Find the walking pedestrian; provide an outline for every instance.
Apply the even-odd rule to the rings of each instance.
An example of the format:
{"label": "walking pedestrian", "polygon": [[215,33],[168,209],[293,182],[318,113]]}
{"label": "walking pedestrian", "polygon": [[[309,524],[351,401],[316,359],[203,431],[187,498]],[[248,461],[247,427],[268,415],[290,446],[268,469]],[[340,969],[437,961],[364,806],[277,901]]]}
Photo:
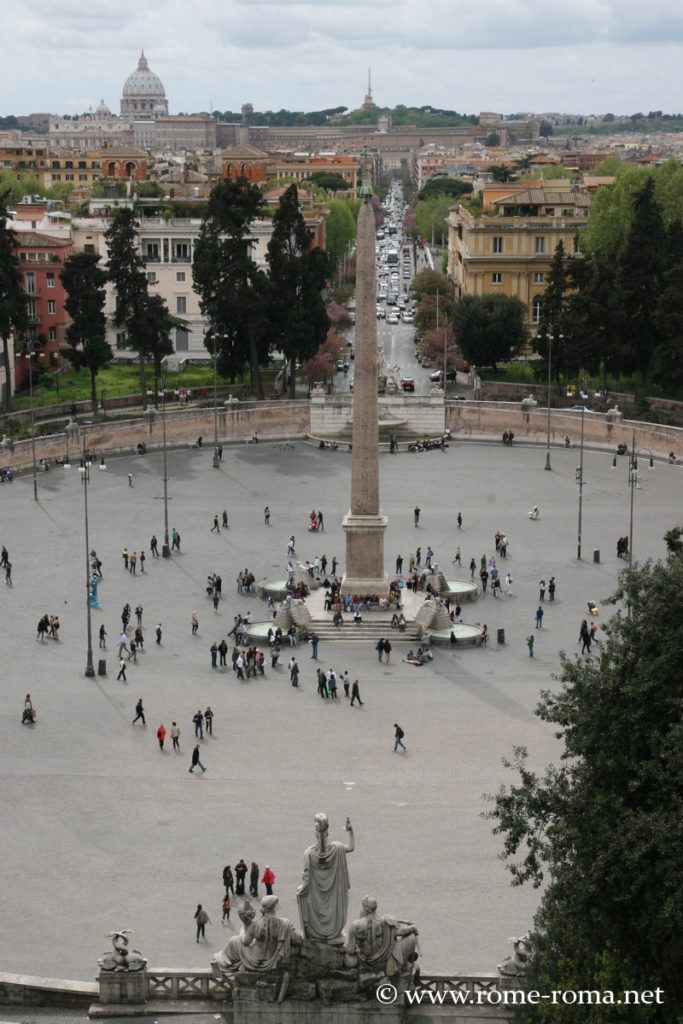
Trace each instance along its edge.
{"label": "walking pedestrian", "polygon": [[541,605],[539,604],[535,614],[535,629],[542,629],[542,622],[544,613]]}
{"label": "walking pedestrian", "polygon": [[220,534],[220,529],[218,517],[217,515],[214,515],[213,521],[213,525],[210,532],[215,532]]}
{"label": "walking pedestrian", "polygon": [[333,577],[335,577],[337,573],[337,568],[338,562],[335,555],[333,557],[331,565],[331,573]]}
{"label": "walking pedestrian", "polygon": [[123,679],[123,681],[127,681],[126,676],[126,664],[122,656],[119,661],[119,672],[117,676],[117,681]]}
{"label": "walking pedestrian", "polygon": [[205,939],[205,928],[207,923],[212,924],[206,911],[204,911],[201,904],[199,904],[195,913],[194,918],[196,922],[196,941],[199,942],[200,938]]}
{"label": "walking pedestrian", "polygon": [[287,556],[295,556],[295,538],[293,534],[288,541],[287,552]]}
{"label": "walking pedestrian", "polygon": [[102,649],[106,649],[106,639],[107,633],[104,624],[101,624],[99,631],[99,647]]}
{"label": "walking pedestrian", "polygon": [[585,619],[581,622],[579,638],[579,642],[582,642],[582,648],[581,652],[582,654],[586,653],[591,654],[591,636],[587,622]]}
{"label": "walking pedestrian", "polygon": [[227,892],[222,899],[222,925],[225,926],[225,922],[230,920],[231,901]]}
{"label": "walking pedestrian", "polygon": [[293,655],[288,665],[290,672],[290,682],[293,687],[298,687],[299,667],[295,657]]}
{"label": "walking pedestrian", "polygon": [[137,560],[137,552],[134,551],[130,556],[129,561],[129,574],[136,574]]}
{"label": "walking pedestrian", "polygon": [[156,535],[152,535],[150,542],[150,549],[154,558],[159,557],[158,548],[158,543]]}
{"label": "walking pedestrian", "polygon": [[385,643],[384,638],[380,638],[380,639],[377,643],[375,648],[378,654],[378,660],[381,664],[383,657],[385,647]]}
{"label": "walking pedestrian", "polygon": [[342,676],[342,680],[344,692],[347,699],[349,698],[350,686],[350,680],[348,670],[345,670]]}
{"label": "walking pedestrian", "polygon": [[311,658],[314,660],[318,660],[318,648],[320,639],[317,633],[314,631],[310,638],[310,641],[312,652]]}
{"label": "walking pedestrian", "polygon": [[139,698],[135,706],[136,717],[133,720],[132,724],[134,724],[141,719],[144,726],[146,723],[144,711],[142,698]]}
{"label": "walking pedestrian", "polygon": [[395,569],[396,575],[401,575],[402,571],[403,559],[401,555],[398,555],[396,561],[396,567]]}
{"label": "walking pedestrian", "polygon": [[217,669],[218,648],[218,644],[214,641],[210,648],[211,664],[212,668]]}
{"label": "walking pedestrian", "polygon": [[159,746],[160,750],[163,751],[166,734],[166,729],[162,722],[158,728],[156,733]]}
{"label": "walking pedestrian", "polygon": [[327,687],[329,691],[331,699],[336,700],[337,698],[337,682],[336,675],[333,669],[330,669],[327,675]]}
{"label": "walking pedestrian", "polygon": [[222,524],[223,528],[227,529],[228,527],[228,516],[227,511],[225,508],[222,513]]}
{"label": "walking pedestrian", "polygon": [[122,557],[124,565],[124,568],[127,572],[128,566],[129,559],[127,547],[126,549],[125,546],[122,552]]}
{"label": "walking pedestrian", "polygon": [[482,589],[482,593],[485,595],[487,588],[489,574],[485,566],[479,572],[481,583]]}
{"label": "walking pedestrian", "polygon": [[254,861],[252,861],[249,876],[249,895],[255,898],[258,898],[258,894],[259,872],[260,874],[259,865]]}
{"label": "walking pedestrian", "polygon": [[200,757],[200,750],[199,745],[196,745],[192,752],[191,765],[189,769],[189,773],[193,773],[195,767],[199,766],[204,773],[206,769],[201,762]]}
{"label": "walking pedestrian", "polygon": [[509,597],[512,592],[512,587],[513,581],[510,573],[508,571],[505,578],[505,592]]}
{"label": "walking pedestrian", "polygon": [[213,724],[214,714],[210,706],[207,707],[204,713],[204,722],[206,730],[207,735],[213,735]]}
{"label": "walking pedestrian", "polygon": [[390,655],[392,648],[392,646],[388,638],[384,642],[384,649],[385,663],[388,664],[390,663]]}
{"label": "walking pedestrian", "polygon": [[198,619],[197,612],[193,610],[191,618],[191,632],[193,636],[196,636],[198,631]]}
{"label": "walking pedestrian", "polygon": [[273,888],[276,878],[275,874],[269,866],[266,866],[261,881],[265,886],[267,895],[273,895]]}
{"label": "walking pedestrian", "polygon": [[228,895],[231,891],[234,897],[235,894],[233,880],[233,874],[230,865],[226,865],[223,870],[223,884]]}
{"label": "walking pedestrian", "polygon": [[539,601],[544,602],[545,598],[546,588],[546,583],[544,579],[539,582]]}
{"label": "walking pedestrian", "polygon": [[323,513],[319,510],[317,514],[317,524],[320,531],[324,532],[324,526]]}
{"label": "walking pedestrian", "polygon": [[5,562],[5,581],[6,585],[11,587],[13,586],[12,579],[12,564],[9,560]]}
{"label": "walking pedestrian", "polygon": [[156,629],[156,644],[161,646],[162,636],[162,626],[160,622]]}
{"label": "walking pedestrian", "polygon": [[128,481],[129,487],[133,487],[133,477],[131,473],[128,473]]}
{"label": "walking pedestrian", "polygon": [[555,598],[556,584],[554,576],[551,576],[548,583],[548,593],[550,602],[553,602]]}
{"label": "walking pedestrian", "polygon": [[396,723],[394,723],[395,735],[395,739],[394,752],[397,752],[400,746],[406,752],[406,747],[403,740],[405,734],[401,727]]}
{"label": "walking pedestrian", "polygon": [[176,750],[180,750],[179,740],[180,736],[180,729],[174,720],[171,727],[171,734],[173,749]]}
{"label": "walking pedestrian", "polygon": [[351,705],[352,707],[357,699],[360,706],[363,706],[364,702],[361,700],[359,688],[359,682],[356,678],[352,684],[351,695]]}
{"label": "walking pedestrian", "polygon": [[141,573],[145,573],[145,567],[146,556],[144,550],[141,550],[139,558],[140,564]]}
{"label": "walking pedestrian", "polygon": [[142,626],[143,606],[139,603],[136,607],[135,612],[137,624],[138,626]]}
{"label": "walking pedestrian", "polygon": [[526,640],[527,645],[530,659],[534,657],[534,635],[529,635]]}
{"label": "walking pedestrian", "polygon": [[418,528],[421,510],[417,505],[414,509],[414,526]]}
{"label": "walking pedestrian", "polygon": [[472,558],[469,567],[470,575],[470,579],[472,580],[474,579],[474,575],[476,571],[476,563],[474,558]]}
{"label": "walking pedestrian", "polygon": [[458,512],[457,517],[457,526],[458,530],[462,530],[462,526],[463,518],[461,512]]}
{"label": "walking pedestrian", "polygon": [[270,511],[269,506],[266,506],[264,510],[264,521],[266,526],[270,526]]}
{"label": "walking pedestrian", "polygon": [[461,566],[462,565],[461,558],[461,548],[457,547],[455,555],[453,560],[453,564],[457,564]]}
{"label": "walking pedestrian", "polygon": [[431,546],[428,546],[426,554],[425,567],[431,569],[432,565],[433,549],[432,551]]}
{"label": "walking pedestrian", "polygon": [[204,716],[200,708],[194,716],[192,720],[194,724],[195,728],[195,735],[201,739],[203,739]]}

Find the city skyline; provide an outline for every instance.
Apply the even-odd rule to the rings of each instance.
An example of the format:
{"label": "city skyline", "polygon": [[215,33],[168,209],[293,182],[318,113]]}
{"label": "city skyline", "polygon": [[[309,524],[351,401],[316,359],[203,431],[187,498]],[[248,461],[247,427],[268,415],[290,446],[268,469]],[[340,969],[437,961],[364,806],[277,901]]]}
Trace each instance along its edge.
{"label": "city skyline", "polygon": [[0,28],[7,41],[1,114],[26,114],[36,111],[75,115],[96,107],[101,98],[118,114],[122,84],[135,67],[141,48],[165,86],[171,113],[238,109],[247,101],[257,109],[314,110],[343,105],[352,110],[361,104],[371,65],[374,100],[381,106],[426,104],[476,114],[481,110],[625,114],[656,109],[675,114],[682,107],[677,85],[683,39],[683,11],[670,0],[657,0],[645,10],[634,2],[596,4],[582,0],[568,7],[555,2],[540,8],[529,0],[494,0],[484,8],[456,8],[447,0],[432,0],[426,8],[415,0],[307,0],[205,0],[191,15],[178,0],[151,0],[143,6],[124,0],[114,7],[96,0],[86,10],[75,0],[66,0],[57,8],[43,0],[14,0],[0,10]]}

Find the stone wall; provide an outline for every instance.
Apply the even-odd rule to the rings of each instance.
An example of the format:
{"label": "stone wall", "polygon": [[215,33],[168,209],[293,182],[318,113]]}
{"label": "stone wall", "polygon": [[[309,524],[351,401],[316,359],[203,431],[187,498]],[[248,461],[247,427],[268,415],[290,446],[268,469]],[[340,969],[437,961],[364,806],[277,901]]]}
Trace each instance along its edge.
{"label": "stone wall", "polygon": [[99,987],[96,982],[90,983],[6,973],[0,973],[0,1005],[7,1006],[81,1008],[88,1008],[98,995]]}
{"label": "stone wall", "polygon": [[[453,401],[446,405],[446,425],[450,427],[454,440],[478,439],[492,437],[500,441],[504,432],[514,431],[515,443],[524,441],[545,444],[547,436],[547,407],[538,406],[529,412],[523,410],[521,403]],[[683,429],[655,424],[622,420],[612,423],[608,414],[586,413],[584,417],[584,445],[612,450],[621,442],[631,447],[634,428],[636,449],[650,448],[655,456],[667,456],[670,451],[683,456]],[[581,413],[552,409],[551,415],[550,445],[561,446],[566,434],[575,448],[580,443],[581,425]]]}
{"label": "stone wall", "polygon": [[[399,435],[420,437],[441,435],[444,429],[444,393],[439,389],[429,396],[423,396],[398,394],[379,397],[379,410],[381,434],[384,438],[391,432]],[[313,437],[347,437],[350,441],[352,414],[352,396],[319,396],[314,394],[311,400],[311,411],[310,432]]]}

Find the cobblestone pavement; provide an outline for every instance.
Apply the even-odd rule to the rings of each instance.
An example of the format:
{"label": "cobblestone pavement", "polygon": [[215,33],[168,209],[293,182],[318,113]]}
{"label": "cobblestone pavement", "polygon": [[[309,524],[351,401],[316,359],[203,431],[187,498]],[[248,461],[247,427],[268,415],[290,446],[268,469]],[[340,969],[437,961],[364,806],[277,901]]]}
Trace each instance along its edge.
{"label": "cobblestone pavement", "polygon": [[[493,552],[496,529],[509,537],[508,559],[498,565],[513,576],[513,597],[479,599],[464,615],[488,624],[492,640],[485,649],[436,650],[433,665],[419,669],[401,661],[406,647],[396,641],[390,665],[379,665],[375,652],[352,644],[320,645],[320,662],[360,680],[363,708],[319,700],[309,648],[299,648],[301,687],[293,690],[285,668],[245,682],[210,667],[209,645],[227,632],[239,610],[266,619],[260,599],[236,594],[236,572],[247,566],[259,577],[282,574],[289,535],[295,534],[298,558],[345,556],[341,518],[348,508],[350,456],[297,444],[292,450],[265,444],[226,448],[220,470],[212,470],[210,449],[169,454],[169,526],[180,531],[182,553],[167,561],[150,557],[150,534],[163,539],[161,456],[111,460],[106,473],[93,470],[89,493],[90,544],[103,560],[102,610],[93,612],[95,659],[100,622],[108,631],[107,676],[86,680],[84,493],[77,469],[39,474],[39,504],[33,501],[30,476],[0,488],[0,541],[9,548],[15,586],[0,586],[2,625],[2,696],[0,702],[0,813],[3,824],[3,912],[0,916],[0,958],[6,971],[91,980],[111,929],[128,927],[152,966],[200,968],[234,931],[236,912],[227,928],[220,925],[221,868],[242,858],[273,866],[282,912],[298,922],[295,898],[304,849],[313,839],[313,813],[327,810],[333,838],[342,838],[347,814],[355,826],[356,850],[350,858],[350,918],[366,892],[377,896],[382,911],[417,921],[425,971],[491,971],[508,951],[508,938],[528,928],[539,893],[511,888],[482,800],[510,777],[500,763],[515,743],[526,745],[537,767],[559,755],[551,731],[532,715],[541,687],[554,687],[560,648],[577,655],[578,628],[588,604],[610,595],[622,564],[615,556],[616,538],[630,531],[627,463],[599,452],[585,454],[583,561],[576,562],[577,505],[576,450],[552,451],[553,472],[545,472],[542,449],[452,445],[449,451],[381,457],[382,507],[389,517],[385,565],[431,544],[437,563],[448,568],[459,544],[464,566]],[[664,554],[663,535],[681,511],[682,469],[658,464],[635,492],[635,558]],[[145,651],[117,683],[116,639],[124,602],[144,605]],[[195,711],[210,704],[215,712],[214,734],[200,744],[206,774],[188,774]],[[539,579],[557,576],[556,601],[546,600],[542,631],[533,629]],[[180,754],[157,748],[156,727],[176,720],[182,729]],[[61,616],[60,641],[36,642],[36,623],[44,612]],[[204,945],[195,943],[192,914],[201,901],[213,920]],[[222,575],[224,597],[217,615],[205,594],[206,576],[215,570]],[[122,546],[147,554],[145,575],[124,572]],[[39,715],[35,727],[20,726],[23,697],[30,690]],[[310,508],[324,510],[326,533],[306,533]],[[393,754],[393,722],[404,727],[407,754]],[[138,696],[145,701],[147,728],[131,725]],[[211,534],[212,520],[226,508],[230,529]],[[527,658],[526,636],[535,633],[535,659]],[[199,636],[191,636],[192,611],[199,613]],[[535,503],[542,511],[537,523],[526,514]],[[506,645],[495,644],[497,628],[505,628]],[[419,529],[413,526],[414,505],[422,507]],[[164,631],[161,647],[153,639],[158,622]],[[265,505],[271,508],[271,527],[264,526]]]}

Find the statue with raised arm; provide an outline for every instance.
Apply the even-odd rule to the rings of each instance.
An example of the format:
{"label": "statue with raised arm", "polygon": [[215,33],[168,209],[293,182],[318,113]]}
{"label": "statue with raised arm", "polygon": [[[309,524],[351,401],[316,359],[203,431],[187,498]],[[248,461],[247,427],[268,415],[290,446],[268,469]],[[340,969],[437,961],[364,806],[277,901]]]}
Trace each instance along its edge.
{"label": "statue with raised arm", "polygon": [[328,839],[329,823],[326,813],[317,813],[315,817],[316,842],[305,851],[304,858],[303,880],[297,891],[297,897],[302,929],[306,939],[328,944],[342,944],[348,904],[348,892],[350,885],[346,860],[346,855],[354,851],[354,833],[348,817],[344,826],[349,836],[348,845]]}
{"label": "statue with raised arm", "polygon": [[350,925],[346,949],[349,964],[358,963],[360,972],[385,975],[390,978],[408,969],[411,959],[417,959],[409,956],[416,952],[418,931],[415,925],[411,922],[384,916],[377,913],[377,901],[368,895],[361,900],[361,917]]}

